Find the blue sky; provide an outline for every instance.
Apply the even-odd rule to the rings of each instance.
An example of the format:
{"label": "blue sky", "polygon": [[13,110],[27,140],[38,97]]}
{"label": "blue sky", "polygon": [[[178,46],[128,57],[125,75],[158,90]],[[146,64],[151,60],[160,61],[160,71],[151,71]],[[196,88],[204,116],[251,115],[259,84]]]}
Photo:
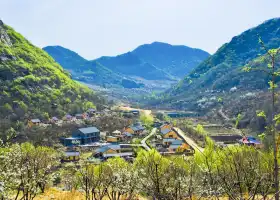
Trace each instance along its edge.
{"label": "blue sky", "polygon": [[120,54],[132,50],[141,44],[159,41],[175,44],[186,45],[191,47],[200,48],[209,52],[213,53],[224,43],[229,41],[234,36],[239,34],[247,29],[257,25],[268,19],[275,17],[280,17],[280,0],[0,0],[0,18],[7,24],[13,27],[37,46],[42,47],[49,45],[60,45],[73,50],[88,59],[93,59],[105,55],[109,56]]}

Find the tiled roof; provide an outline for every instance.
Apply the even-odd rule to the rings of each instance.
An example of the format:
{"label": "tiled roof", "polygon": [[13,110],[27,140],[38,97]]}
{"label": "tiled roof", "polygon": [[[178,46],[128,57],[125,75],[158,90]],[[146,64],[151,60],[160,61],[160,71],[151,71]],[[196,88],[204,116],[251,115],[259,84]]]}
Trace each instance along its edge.
{"label": "tiled roof", "polygon": [[74,151],[70,151],[72,152],[69,151],[67,152],[65,152],[65,156],[80,156],[80,152]]}
{"label": "tiled roof", "polygon": [[129,127],[134,131],[145,130],[145,128],[143,126],[139,125],[135,126],[135,125]]}
{"label": "tiled roof", "polygon": [[180,147],[182,145],[173,145],[173,144],[168,147],[171,149],[176,149]]}
{"label": "tiled roof", "polygon": [[31,122],[36,123],[40,123],[41,122],[40,119],[31,119]]}
{"label": "tiled roof", "polygon": [[183,143],[183,141],[181,140],[174,140],[172,143],[172,145],[182,145]]}
{"label": "tiled roof", "polygon": [[163,142],[173,142],[177,139],[173,138],[167,138],[163,139]]}
{"label": "tiled roof", "polygon": [[166,129],[162,129],[161,132],[161,134],[165,135],[166,134],[170,132],[171,132],[171,130],[167,128]]}
{"label": "tiled roof", "polygon": [[79,131],[85,134],[92,133],[101,132],[95,127],[88,127],[86,128],[80,128]]}

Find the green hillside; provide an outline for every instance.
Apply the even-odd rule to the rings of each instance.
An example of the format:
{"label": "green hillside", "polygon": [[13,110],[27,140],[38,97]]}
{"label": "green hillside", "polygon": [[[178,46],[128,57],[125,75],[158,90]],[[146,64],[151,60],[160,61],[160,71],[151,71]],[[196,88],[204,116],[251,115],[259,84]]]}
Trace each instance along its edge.
{"label": "green hillside", "polygon": [[240,85],[231,76],[235,74],[236,68],[240,68],[252,60],[265,52],[261,47],[259,43],[259,37],[261,37],[268,49],[274,48],[278,48],[280,45],[280,18],[277,18],[266,21],[258,26],[248,30],[237,36],[233,37],[231,41],[225,44],[214,54],[200,64],[173,89],[172,94],[181,95],[187,94],[190,91],[201,89],[227,90],[231,87]]}
{"label": "green hillside", "polygon": [[92,90],[75,82],[70,78],[70,74],[66,71],[50,57],[47,53],[33,45],[21,35],[5,24],[0,20],[0,118],[9,118],[12,120],[34,117],[39,118],[46,118],[49,116],[61,116],[67,113],[81,112],[82,110],[95,105],[102,106],[103,99],[94,94]]}

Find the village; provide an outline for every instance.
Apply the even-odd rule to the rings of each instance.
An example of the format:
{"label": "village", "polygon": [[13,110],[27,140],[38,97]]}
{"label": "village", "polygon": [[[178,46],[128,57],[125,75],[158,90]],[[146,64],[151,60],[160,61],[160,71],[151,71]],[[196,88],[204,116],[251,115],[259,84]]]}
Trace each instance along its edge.
{"label": "village", "polygon": [[[197,151],[203,152],[203,148],[198,145],[193,139],[188,136],[180,129],[171,123],[173,122],[156,119],[150,127],[140,121],[140,115],[144,113],[150,115],[153,113],[137,109],[121,109],[117,110],[105,109],[102,111],[98,111],[94,108],[90,108],[84,113],[72,115],[67,114],[61,119],[54,117],[51,118],[48,123],[43,122],[39,119],[30,119],[28,122],[28,127],[41,126],[48,126],[51,124],[55,124],[61,126],[65,123],[78,123],[82,124],[83,120],[89,120],[97,118],[101,115],[109,115],[113,112],[118,112],[122,117],[130,118],[130,124],[118,130],[108,131],[99,130],[98,127],[92,126],[86,126],[72,130],[71,135],[72,136],[59,138],[60,142],[64,147],[64,152],[60,162],[74,162],[79,161],[82,155],[86,155],[86,159],[91,162],[97,162],[97,163],[105,161],[109,158],[116,157],[121,157],[128,161],[134,162],[133,161],[137,155],[137,152],[141,149],[148,151],[155,149],[161,154],[165,156],[179,155],[188,156],[192,156]],[[243,137],[240,135],[222,135],[218,135],[210,136],[217,145],[226,143],[230,140],[237,144],[255,145],[256,146],[261,145],[261,143],[253,137]]]}

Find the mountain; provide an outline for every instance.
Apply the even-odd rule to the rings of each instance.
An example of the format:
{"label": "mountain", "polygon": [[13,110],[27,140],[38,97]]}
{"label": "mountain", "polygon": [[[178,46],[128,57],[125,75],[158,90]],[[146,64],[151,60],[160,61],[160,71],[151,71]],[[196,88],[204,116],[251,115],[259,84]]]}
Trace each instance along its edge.
{"label": "mountain", "polygon": [[75,52],[63,47],[59,46],[48,46],[43,48],[43,50],[47,52],[48,54],[54,58],[56,62],[57,62],[72,74],[73,78],[77,80],[89,83],[93,83],[102,85],[111,84],[121,84],[121,81],[123,77],[115,73],[109,69],[105,67],[99,63],[95,61],[89,61],[85,59]]}
{"label": "mountain", "polygon": [[72,80],[69,73],[66,71],[57,63],[44,51],[33,45],[20,34],[15,31],[0,20],[0,119],[7,118],[13,120],[18,120],[32,117],[41,119],[53,116],[61,116],[67,113],[73,113],[81,112],[88,107],[101,106],[105,101],[90,89]]}
{"label": "mountain", "polygon": [[229,91],[231,87],[242,87],[247,84],[246,82],[242,82],[242,86],[240,80],[242,76],[240,76],[241,67],[242,67],[257,57],[265,53],[265,51],[259,43],[259,36],[265,44],[267,49],[279,48],[280,44],[280,18],[274,18],[263,23],[256,27],[250,29],[237,36],[233,37],[231,41],[220,47],[216,53],[209,57],[200,64],[175,87],[171,91],[172,96],[188,96],[192,91],[205,90],[209,89],[212,90],[222,90]]}
{"label": "mountain", "polygon": [[129,53],[122,54],[115,57],[102,57],[95,60],[96,61],[107,67],[111,70],[117,73],[123,74],[129,76],[138,77],[149,80],[172,80],[172,78],[169,74],[153,65],[145,61],[136,55],[132,52],[127,52]]}
{"label": "mountain", "polygon": [[190,72],[190,71],[204,60],[210,56],[210,54],[200,49],[191,48],[186,46],[180,45],[172,45],[165,43],[157,42],[153,42],[155,43],[141,45],[131,52],[136,55],[143,60],[172,75],[176,77],[182,78],[183,77]]}

